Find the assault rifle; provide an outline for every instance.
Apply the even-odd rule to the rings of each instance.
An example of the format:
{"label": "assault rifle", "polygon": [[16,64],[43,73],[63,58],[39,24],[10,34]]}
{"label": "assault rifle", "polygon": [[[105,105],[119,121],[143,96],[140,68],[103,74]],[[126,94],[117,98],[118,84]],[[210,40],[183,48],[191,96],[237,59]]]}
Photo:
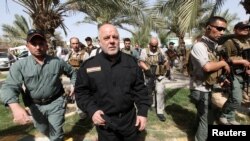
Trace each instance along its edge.
{"label": "assault rifle", "polygon": [[151,65],[149,70],[147,71],[150,71],[150,75],[146,76],[149,77],[148,83],[147,84],[149,88],[149,93],[151,94],[153,91],[155,87],[156,74],[155,76],[157,66],[155,65]]}
{"label": "assault rifle", "polygon": [[[232,62],[227,53],[223,50],[222,49],[219,53],[218,51],[218,54],[220,58],[220,60],[224,60],[230,67],[230,73],[228,74],[226,74],[225,70],[222,70],[222,73],[219,77],[218,81],[219,83],[224,82],[225,82],[226,79],[229,80],[230,84],[228,85],[227,83],[228,88],[229,86],[231,91],[232,89],[232,88],[234,77],[234,72],[233,72],[234,70]],[[228,90],[227,87],[226,90]],[[229,93],[231,93],[230,91]]]}
{"label": "assault rifle", "polygon": [[[243,78],[244,82],[243,87],[244,85],[243,89],[243,91],[245,87],[246,88],[246,92],[248,95],[249,79],[250,79],[249,75],[245,72],[244,73],[244,69],[236,69],[235,72],[237,74],[241,74],[239,73],[243,74]],[[238,54],[242,56],[244,60],[245,59],[249,61],[250,61],[250,49],[241,50],[238,44],[235,44],[236,47],[239,52]],[[230,34],[228,35],[224,35],[219,39],[218,44],[220,45],[224,44],[227,40],[232,39],[238,37],[234,34]],[[228,58],[229,57],[224,55],[224,57]],[[230,70],[234,71],[233,69]],[[224,54],[223,52],[222,54]],[[230,66],[232,66],[231,64]]]}
{"label": "assault rifle", "polygon": [[155,82],[157,78],[156,73],[157,66],[155,65],[151,65],[149,70],[146,71],[145,74],[149,79],[148,78],[147,86],[149,95],[153,95],[151,94],[155,93],[155,107],[157,107],[157,102],[156,98],[155,85],[156,85]]}
{"label": "assault rifle", "polygon": [[224,44],[227,40],[235,38],[237,36],[234,34],[227,34],[229,35],[224,35],[219,38],[218,43],[220,45]]}

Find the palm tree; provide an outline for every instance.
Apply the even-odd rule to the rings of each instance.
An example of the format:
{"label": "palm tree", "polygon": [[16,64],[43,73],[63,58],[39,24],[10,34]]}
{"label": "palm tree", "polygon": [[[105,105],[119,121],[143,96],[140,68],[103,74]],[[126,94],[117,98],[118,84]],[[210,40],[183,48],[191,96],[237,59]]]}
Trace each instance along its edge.
{"label": "palm tree", "polygon": [[[223,13],[219,13],[218,7],[216,11],[215,9],[216,5],[212,3],[207,2],[201,3],[201,5],[195,10],[197,14],[196,19],[189,22],[186,21],[185,27],[182,22],[186,20],[181,20],[179,13],[181,9],[185,8],[184,6],[180,7],[173,6],[177,4],[175,0],[171,0],[167,2],[164,1],[166,0],[160,0],[162,1],[158,1],[154,8],[159,10],[157,14],[159,14],[163,17],[162,19],[166,18],[166,23],[165,27],[167,26],[168,27],[168,31],[166,32],[171,32],[177,34],[175,35],[179,38],[179,42],[182,42],[184,39],[184,37],[187,32],[190,33],[194,34],[194,36],[200,35],[203,33],[204,27],[208,18],[212,15],[219,15],[223,17],[228,20],[229,26],[232,21],[238,20],[236,14],[233,15],[229,14],[228,10],[224,11]],[[159,26],[160,29],[164,28],[164,27]],[[158,30],[162,32],[165,30]],[[228,29],[231,29],[230,25]]]}
{"label": "palm tree", "polygon": [[[5,24],[2,25],[2,29],[4,33],[3,32],[4,41],[8,42],[8,46],[9,45],[13,47],[26,44],[26,41],[27,33],[29,29],[33,28],[31,24],[32,22],[31,18],[28,23],[28,21],[25,17],[16,14],[15,17],[15,21],[14,19],[13,25]],[[63,46],[62,39],[59,32],[55,32],[54,35],[55,33],[54,37],[57,42],[57,45]]]}
{"label": "palm tree", "polygon": [[[158,16],[163,17],[160,19],[164,19],[166,24],[162,27],[163,26],[159,26],[157,27],[159,32],[157,33],[162,36],[161,34],[164,33],[163,35],[171,35],[171,33],[173,33],[179,38],[179,42],[182,42],[184,39],[186,33],[192,31],[193,27],[196,27],[194,26],[190,26],[184,30],[183,29],[183,24],[179,22],[182,21],[179,14],[179,12],[181,7],[175,5],[182,4],[178,2],[180,1],[175,2],[177,1],[171,0],[166,2],[165,0],[159,0],[155,5],[153,8],[155,10],[154,13],[160,15]],[[214,5],[208,4],[203,4],[198,10],[197,8],[199,18],[196,19],[187,24],[187,25],[194,24],[197,26],[199,24],[198,19],[202,18],[206,15],[212,10],[213,6]],[[165,37],[160,37],[163,38]]]}
{"label": "palm tree", "polygon": [[134,43],[138,43],[140,46],[140,47],[144,48],[147,47],[148,43],[149,43],[150,35],[151,30],[152,30],[150,26],[145,24],[143,25],[139,28],[136,28],[134,33],[133,31],[133,39],[132,39]]}
{"label": "palm tree", "polygon": [[165,11],[170,8],[174,8],[175,9],[176,17],[178,17],[177,22],[179,26],[181,32],[186,32],[197,26],[198,24],[196,19],[198,19],[200,15],[200,11],[204,5],[205,4],[213,4],[213,9],[208,12],[210,12],[209,15],[212,16],[218,11],[220,7],[224,4],[225,0],[218,0],[214,1],[208,0],[158,0],[163,4],[159,7],[162,14]]}
{"label": "palm tree", "polygon": [[5,24],[2,25],[2,29],[4,33],[3,32],[3,37],[8,41],[11,46],[17,46],[25,44],[25,40],[27,35],[26,34],[31,27],[31,26],[26,19],[22,16],[16,14],[15,17],[15,21],[14,19],[13,25]]}
{"label": "palm tree", "polygon": [[244,8],[245,9],[247,14],[250,14],[250,1],[248,0],[241,0],[240,4],[242,4]]}
{"label": "palm tree", "polygon": [[67,28],[63,22],[63,17],[66,16],[66,12],[69,10],[67,6],[73,2],[70,2],[60,3],[60,0],[12,0],[25,8],[24,12],[28,14],[31,18],[33,21],[33,26],[37,29],[39,29],[45,32],[47,36],[47,40],[50,41],[50,37],[53,36],[54,36],[55,30],[55,29],[59,27],[63,29],[65,35],[67,35],[66,28]]}
{"label": "palm tree", "polygon": [[123,26],[125,24],[127,25],[136,24],[135,21],[139,20],[137,19],[142,19],[143,15],[143,10],[146,6],[148,0],[75,0],[76,4],[71,7],[77,11],[78,11],[82,12],[86,14],[85,18],[77,23],[86,23],[97,24],[98,26],[104,23],[111,23],[121,28],[130,32],[132,32],[131,30]]}

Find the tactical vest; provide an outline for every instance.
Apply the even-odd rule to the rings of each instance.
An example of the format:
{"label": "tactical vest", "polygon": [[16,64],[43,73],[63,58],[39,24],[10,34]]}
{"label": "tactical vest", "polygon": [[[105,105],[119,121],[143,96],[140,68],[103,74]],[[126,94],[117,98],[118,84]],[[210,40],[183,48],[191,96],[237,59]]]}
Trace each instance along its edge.
{"label": "tactical vest", "polygon": [[122,47],[121,52],[131,55],[133,54],[132,50],[126,50],[124,47],[123,49]]}
{"label": "tactical vest", "polygon": [[235,47],[232,49],[237,51],[237,55],[235,56],[239,56],[243,58],[244,59],[250,60],[250,42],[248,40],[244,40],[232,39],[232,41],[234,45],[233,47]]}
{"label": "tactical vest", "polygon": [[[211,85],[216,84],[218,80],[218,78],[221,74],[222,72],[221,68],[220,70],[213,72],[211,72],[207,73],[206,78],[206,84]],[[214,62],[218,62],[219,60],[216,55],[216,53],[211,51],[208,49],[208,57],[210,61]]]}
{"label": "tactical vest", "polygon": [[84,57],[85,51],[83,50],[82,49],[79,53],[81,54],[73,54],[72,50],[69,55],[68,63],[74,68],[78,69],[83,61],[82,58]]}
{"label": "tactical vest", "polygon": [[175,49],[168,49],[167,52],[166,52],[169,58],[169,60],[174,61],[177,57],[177,53]]}
{"label": "tactical vest", "polygon": [[166,73],[167,69],[168,68],[164,65],[163,61],[164,63],[164,59],[163,55],[159,49],[158,47],[157,52],[157,54],[156,55],[152,55],[148,52],[150,52],[148,47],[147,49],[146,47],[147,58],[146,56],[145,62],[149,68],[153,65],[157,67],[156,68],[155,75],[164,75]]}
{"label": "tactical vest", "polygon": [[[213,72],[205,72],[205,76],[203,78],[199,78],[197,77],[194,79],[204,81],[204,84],[202,85],[208,86],[206,85],[210,85],[210,86],[217,83],[219,75],[220,76],[222,72],[221,68],[220,70]],[[209,60],[212,61],[218,62],[219,60],[217,56],[215,51],[210,50],[207,44],[201,40],[202,43],[207,47],[208,55]],[[193,67],[194,67],[191,60],[191,50],[189,53],[187,67],[189,75],[191,75],[193,70]]]}

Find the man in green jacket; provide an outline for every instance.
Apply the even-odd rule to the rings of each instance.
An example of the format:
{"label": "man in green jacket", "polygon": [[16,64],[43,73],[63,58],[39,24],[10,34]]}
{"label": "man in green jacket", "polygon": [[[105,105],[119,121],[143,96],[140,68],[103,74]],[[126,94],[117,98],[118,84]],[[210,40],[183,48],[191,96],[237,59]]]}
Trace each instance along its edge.
{"label": "man in green jacket", "polygon": [[63,141],[64,135],[63,128],[65,109],[66,102],[63,96],[64,91],[62,83],[60,78],[63,73],[69,77],[70,77],[72,86],[70,94],[73,94],[76,77],[76,73],[72,67],[64,61],[56,57],[46,55],[46,51],[48,50],[48,45],[45,36],[41,31],[32,29],[33,30],[29,30],[27,37],[27,47],[31,53],[31,55],[25,58],[14,63],[10,69],[9,74],[4,84],[1,89],[0,93],[0,97],[2,101],[5,105],[9,107],[12,112],[13,116],[13,120],[15,123],[24,125],[30,122],[29,114],[24,107],[19,104],[19,94],[22,94],[24,103],[30,109],[33,119],[34,124],[37,129],[44,134],[49,137],[50,141]]}

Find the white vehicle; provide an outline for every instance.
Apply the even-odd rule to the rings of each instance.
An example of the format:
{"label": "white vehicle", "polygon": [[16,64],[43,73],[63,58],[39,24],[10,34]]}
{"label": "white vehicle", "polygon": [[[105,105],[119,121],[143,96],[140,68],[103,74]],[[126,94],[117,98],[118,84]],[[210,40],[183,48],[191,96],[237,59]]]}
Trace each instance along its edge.
{"label": "white vehicle", "polygon": [[17,58],[19,61],[19,59],[23,59],[25,57],[29,56],[29,51],[24,51],[20,53]]}
{"label": "white vehicle", "polygon": [[16,54],[20,54],[25,51],[28,51],[27,47],[25,45],[21,45],[21,46],[9,48],[9,52],[14,52],[15,54],[16,56]]}
{"label": "white vehicle", "polygon": [[11,63],[14,63],[11,61],[15,61],[13,60],[12,60],[9,54],[5,52],[0,52],[0,67],[1,71],[3,69],[9,69],[11,65]]}

